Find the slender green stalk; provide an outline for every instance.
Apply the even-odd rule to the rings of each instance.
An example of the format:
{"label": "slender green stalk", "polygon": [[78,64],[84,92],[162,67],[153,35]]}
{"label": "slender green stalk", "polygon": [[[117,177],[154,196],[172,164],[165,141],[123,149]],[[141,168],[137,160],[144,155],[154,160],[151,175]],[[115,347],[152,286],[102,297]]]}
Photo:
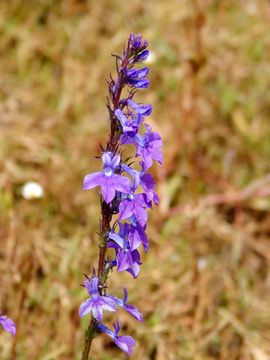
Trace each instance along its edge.
{"label": "slender green stalk", "polygon": [[95,335],[97,325],[97,321],[92,317],[91,321],[88,328],[86,332],[85,339],[85,345],[82,357],[82,360],[88,360],[92,341]]}

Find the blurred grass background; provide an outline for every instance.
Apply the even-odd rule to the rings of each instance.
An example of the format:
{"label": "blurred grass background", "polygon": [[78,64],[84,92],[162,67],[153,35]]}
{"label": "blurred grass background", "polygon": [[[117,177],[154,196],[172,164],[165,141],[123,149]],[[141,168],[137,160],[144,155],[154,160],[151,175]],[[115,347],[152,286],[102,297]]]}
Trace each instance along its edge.
{"label": "blurred grass background", "polygon": [[[99,143],[105,143],[108,130],[108,118],[105,105],[106,81],[115,67],[110,54],[120,52],[130,32],[141,33],[149,42],[152,53],[150,90],[140,93],[141,101],[154,104],[150,124],[163,135],[165,162],[163,168],[154,168],[161,204],[151,215],[149,225],[150,251],[143,259],[142,273],[136,281],[126,274],[111,274],[109,285],[120,297],[123,284],[128,288],[131,302],[143,312],[146,322],[139,324],[124,313],[120,314],[124,333],[134,336],[137,342],[134,359],[167,360],[265,360],[270,359],[270,250],[269,241],[270,227],[269,202],[270,184],[270,122],[270,64],[270,3],[265,0],[151,0],[147,1],[95,0],[11,0],[0,2],[0,304],[2,311],[18,323],[18,335],[13,339],[1,330],[0,358],[4,360],[26,360],[80,359],[81,348],[88,319],[78,319],[78,306],[87,296],[80,284],[83,278],[82,273],[90,273],[97,260],[97,236],[99,203],[95,192],[85,192],[81,190],[83,175],[97,170],[99,163],[92,157],[99,154]],[[127,358],[104,336],[99,336],[93,343],[91,360],[114,360]],[[30,201],[21,197],[21,186],[32,179],[44,187],[44,198]],[[108,315],[109,323],[115,317]]]}

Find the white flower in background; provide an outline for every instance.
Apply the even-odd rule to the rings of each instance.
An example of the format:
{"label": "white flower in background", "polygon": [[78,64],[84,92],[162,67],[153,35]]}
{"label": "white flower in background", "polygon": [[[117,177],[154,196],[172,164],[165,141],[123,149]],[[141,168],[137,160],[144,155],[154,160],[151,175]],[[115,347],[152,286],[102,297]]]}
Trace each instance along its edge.
{"label": "white flower in background", "polygon": [[197,262],[197,267],[200,272],[204,271],[207,268],[208,264],[208,260],[207,258],[202,256],[201,258],[200,256]]}
{"label": "white flower in background", "polygon": [[149,54],[145,62],[148,64],[152,64],[156,62],[157,58],[156,54],[152,51],[149,51]]}
{"label": "white flower in background", "polygon": [[43,188],[39,183],[35,182],[28,182],[23,185],[22,190],[21,192],[23,197],[26,199],[30,199],[39,198],[43,197],[44,193],[44,189]]}

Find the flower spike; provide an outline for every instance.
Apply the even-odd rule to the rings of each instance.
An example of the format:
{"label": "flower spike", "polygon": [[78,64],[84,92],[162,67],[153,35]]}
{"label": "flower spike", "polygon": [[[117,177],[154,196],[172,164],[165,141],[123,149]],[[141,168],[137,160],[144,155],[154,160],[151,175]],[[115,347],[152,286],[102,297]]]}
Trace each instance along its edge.
{"label": "flower spike", "polygon": [[[155,191],[155,182],[153,177],[148,171],[154,162],[162,163],[163,159],[162,150],[162,140],[160,135],[152,130],[144,121],[152,112],[152,105],[136,102],[135,95],[141,89],[146,89],[151,84],[148,78],[149,68],[140,65],[149,56],[148,43],[140,34],[131,34],[121,56],[114,54],[117,78],[109,77],[108,88],[107,106],[110,122],[110,133],[105,147],[101,147],[102,170],[84,176],[83,189],[88,190],[99,186],[100,190],[101,216],[99,232],[99,255],[97,271],[93,271],[92,277],[87,277],[84,281],[84,285],[90,297],[80,305],[79,312],[81,317],[91,313],[92,315],[86,335],[83,356],[83,360],[87,360],[91,343],[94,337],[99,331],[107,334],[120,349],[129,355],[133,353],[135,341],[131,336],[119,336],[120,328],[119,319],[114,325],[114,331],[102,323],[107,310],[114,313],[119,306],[139,321],[144,320],[141,312],[134,306],[128,303],[128,294],[124,286],[124,295],[122,299],[109,294],[108,278],[114,267],[118,272],[127,271],[136,279],[141,270],[140,248],[147,252],[150,247],[146,233],[148,217],[148,210],[158,203],[158,197]],[[133,145],[134,155],[127,158],[123,156],[127,144]],[[112,250],[107,253],[108,248]],[[128,91],[123,92],[124,88]]]}

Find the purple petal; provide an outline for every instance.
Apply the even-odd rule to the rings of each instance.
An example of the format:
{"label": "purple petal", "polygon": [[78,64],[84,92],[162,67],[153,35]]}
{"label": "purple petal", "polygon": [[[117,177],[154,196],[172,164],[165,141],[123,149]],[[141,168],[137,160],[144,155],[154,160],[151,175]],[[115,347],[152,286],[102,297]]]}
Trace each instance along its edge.
{"label": "purple petal", "polygon": [[118,318],[115,324],[113,324],[115,331],[115,336],[117,336],[120,331],[120,322]]}
{"label": "purple petal", "polygon": [[119,220],[123,220],[128,218],[129,217],[133,214],[134,206],[133,207],[133,202],[129,200],[125,200],[121,202],[119,206]]}
{"label": "purple petal", "polygon": [[155,182],[154,179],[151,174],[147,173],[145,174],[141,177],[141,182],[143,187],[145,191],[150,190],[154,190],[155,186]]}
{"label": "purple petal", "polygon": [[141,241],[140,237],[138,235],[137,231],[131,230],[128,238],[130,245],[131,251],[132,251],[139,248],[142,242]]}
{"label": "purple petal", "polygon": [[127,239],[127,238],[129,231],[129,224],[127,223],[122,223],[118,221],[119,229],[119,234],[122,238]]}
{"label": "purple petal", "polygon": [[131,187],[130,179],[121,175],[115,174],[111,176],[110,182],[111,186],[113,186],[116,190],[121,192],[124,193],[129,193],[130,191],[130,185]]}
{"label": "purple petal", "polygon": [[149,69],[148,67],[144,67],[146,68],[138,69],[130,69],[126,70],[126,77],[134,79],[141,79],[148,75]]}
{"label": "purple petal", "polygon": [[109,166],[111,165],[111,161],[113,156],[112,152],[104,152],[102,156],[102,159],[104,166]]}
{"label": "purple petal", "polygon": [[136,320],[141,321],[143,320],[143,317],[141,313],[135,306],[128,304],[125,306],[125,310],[131,314]]}
{"label": "purple petal", "polygon": [[101,320],[103,316],[102,306],[99,304],[94,304],[96,305],[92,307],[92,312],[93,316],[97,321],[101,321]]}
{"label": "purple petal", "polygon": [[128,105],[132,107],[137,113],[138,114],[147,116],[151,114],[152,110],[152,105],[144,104],[138,104],[132,100],[130,99],[127,100]]}
{"label": "purple petal", "polygon": [[111,298],[107,296],[102,296],[100,301],[102,302],[102,306],[103,310],[112,311],[116,311],[116,306],[115,301]]}
{"label": "purple petal", "polygon": [[146,60],[149,55],[149,51],[147,50],[143,50],[142,52],[137,55],[134,59],[134,62],[140,62]]}
{"label": "purple petal", "polygon": [[121,251],[118,255],[116,261],[117,259],[117,271],[121,272],[122,271],[123,271],[130,267],[130,258],[129,254],[124,251]]}
{"label": "purple petal", "polygon": [[121,158],[120,155],[115,155],[112,160],[111,165],[112,168],[115,169],[117,168],[120,163]]}
{"label": "purple petal", "polygon": [[111,202],[114,199],[115,195],[115,188],[111,186],[111,182],[109,177],[108,179],[109,180],[105,182],[101,185],[102,189],[102,195],[104,199],[107,204]]}
{"label": "purple petal", "polygon": [[100,184],[102,181],[103,177],[103,173],[101,172],[96,172],[86,175],[83,181],[83,189],[88,190],[93,188],[97,186],[100,186]]}
{"label": "purple petal", "polygon": [[137,227],[137,233],[141,240],[143,245],[144,251],[147,252],[149,248],[149,244],[147,236],[143,228],[144,227]]}
{"label": "purple petal", "polygon": [[98,324],[98,329],[103,332],[105,333],[113,339],[114,339],[115,333],[103,324],[101,323]]}
{"label": "purple petal", "polygon": [[92,300],[90,299],[88,299],[80,305],[79,310],[79,316],[82,317],[88,314],[92,311]]}
{"label": "purple petal", "polygon": [[132,86],[136,88],[141,88],[143,89],[148,87],[150,83],[150,80],[148,79],[138,79],[140,80],[134,79],[129,79],[128,81],[128,85]]}
{"label": "purple petal", "polygon": [[132,251],[138,248],[141,244],[142,242],[145,252],[149,251],[148,250],[149,246],[147,237],[143,227],[139,224],[136,221],[135,225],[132,224],[129,234],[128,239],[130,243],[131,251]]}
{"label": "purple petal", "polygon": [[148,151],[145,151],[144,148],[139,154],[138,152],[137,156],[140,155],[142,156],[143,162],[146,169],[148,169],[153,165],[153,161],[152,156],[150,156]]}
{"label": "purple petal", "polygon": [[146,105],[140,105],[137,111],[137,113],[141,115],[148,116],[152,113],[152,105],[144,104]]}
{"label": "purple petal", "polygon": [[113,240],[123,249],[125,246],[125,240],[120,236],[112,231],[110,231],[109,234],[109,238]]}
{"label": "purple petal", "polygon": [[16,326],[14,322],[10,319],[5,316],[0,316],[0,322],[4,330],[8,332],[13,336],[16,334]]}
{"label": "purple petal", "polygon": [[130,336],[116,336],[114,340],[115,343],[118,347],[129,355],[132,355],[133,353],[132,347],[136,345],[136,343],[134,339]]}
{"label": "purple petal", "polygon": [[122,171],[123,171],[127,173],[133,177],[133,182],[134,180],[133,187],[135,190],[138,186],[140,182],[140,174],[142,174],[138,171],[131,168],[131,167],[124,164],[123,163],[121,167]]}
{"label": "purple petal", "polygon": [[88,291],[90,295],[95,294],[93,293],[98,293],[98,289],[99,279],[96,277],[91,277],[93,278],[84,280],[84,285]]}
{"label": "purple petal", "polygon": [[98,324],[98,328],[112,338],[114,342],[119,348],[125,352],[130,355],[132,355],[132,347],[136,345],[136,343],[134,339],[130,336],[118,336],[118,334],[120,330],[120,324],[118,319],[117,322],[114,326],[114,331],[111,330],[104,325],[100,323]]}
{"label": "purple petal", "polygon": [[119,109],[118,108],[115,112],[115,115],[120,122],[123,127],[128,121],[128,119],[124,116],[123,112]]}
{"label": "purple petal", "polygon": [[137,206],[137,207],[134,208],[134,215],[135,215],[137,220],[141,226],[143,226],[147,223],[148,215],[146,209],[145,209],[142,207]]}
{"label": "purple petal", "polygon": [[140,270],[140,268],[139,264],[135,263],[133,263],[131,267],[128,270],[134,278],[137,278],[139,274]]}
{"label": "purple petal", "polygon": [[137,70],[136,78],[140,79],[144,78],[148,75],[149,71],[149,68],[148,67],[144,67],[144,68]]}

